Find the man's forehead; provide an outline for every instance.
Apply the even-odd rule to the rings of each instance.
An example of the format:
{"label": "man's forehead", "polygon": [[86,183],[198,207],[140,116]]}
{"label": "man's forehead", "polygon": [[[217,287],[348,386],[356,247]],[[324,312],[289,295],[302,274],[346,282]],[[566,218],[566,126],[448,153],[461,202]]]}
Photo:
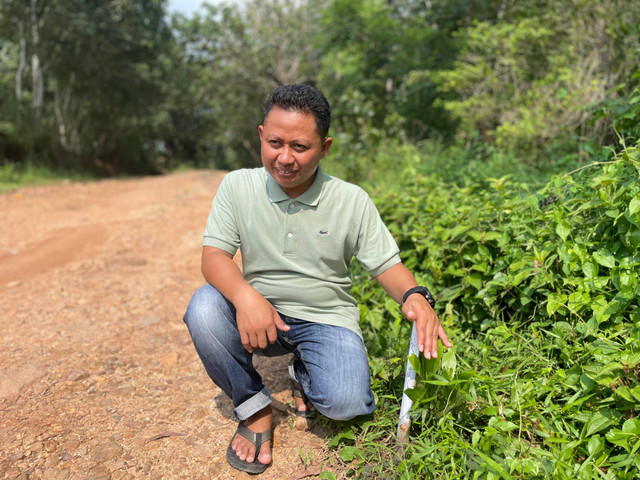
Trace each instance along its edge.
{"label": "man's forehead", "polygon": [[298,110],[286,110],[278,107],[274,107],[265,118],[263,123],[263,127],[268,135],[273,135],[278,136],[279,131],[278,124],[281,124],[282,127],[287,127],[287,124],[296,129],[294,136],[305,136],[312,140],[318,139],[323,140],[320,135],[315,117],[310,113]]}

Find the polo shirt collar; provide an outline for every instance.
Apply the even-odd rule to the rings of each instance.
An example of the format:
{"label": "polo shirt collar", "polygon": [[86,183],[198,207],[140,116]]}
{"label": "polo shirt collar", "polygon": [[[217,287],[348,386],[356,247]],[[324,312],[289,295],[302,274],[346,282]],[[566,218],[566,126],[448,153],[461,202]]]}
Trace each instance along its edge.
{"label": "polo shirt collar", "polygon": [[[306,191],[294,200],[309,206],[317,206],[321,195],[324,184],[332,178],[324,172],[320,166],[318,166],[316,176],[312,184],[307,191]],[[292,199],[282,190],[282,189],[273,178],[265,169],[267,180],[267,193],[271,202],[276,203]]]}

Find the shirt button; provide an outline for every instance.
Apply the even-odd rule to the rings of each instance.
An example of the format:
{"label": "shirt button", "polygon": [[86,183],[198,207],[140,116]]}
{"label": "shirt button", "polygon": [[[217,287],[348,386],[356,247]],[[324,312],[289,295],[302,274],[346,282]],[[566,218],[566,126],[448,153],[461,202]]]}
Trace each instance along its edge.
{"label": "shirt button", "polygon": [[290,238],[294,235],[292,233],[288,233],[287,236],[289,238]]}

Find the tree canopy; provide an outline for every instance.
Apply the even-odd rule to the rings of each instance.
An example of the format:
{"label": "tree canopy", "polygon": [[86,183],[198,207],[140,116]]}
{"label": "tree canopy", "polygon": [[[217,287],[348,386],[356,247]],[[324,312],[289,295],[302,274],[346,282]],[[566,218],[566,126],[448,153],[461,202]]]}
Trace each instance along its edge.
{"label": "tree canopy", "polygon": [[616,141],[612,120],[638,83],[640,5],[624,0],[509,1],[415,0],[332,0],[319,5],[303,0],[249,0],[244,3],[208,5],[194,17],[168,16],[164,0],[107,1],[53,0],[5,0],[0,7],[0,162],[92,170],[104,174],[156,172],[183,164],[227,168],[256,165],[259,161],[256,131],[264,98],[275,85],[299,82],[314,83],[326,93],[334,109],[333,132],[348,153],[362,152],[389,139],[411,143],[433,139],[470,148],[495,147],[518,155],[532,165],[542,165],[569,158],[579,160],[585,145],[600,145]]}

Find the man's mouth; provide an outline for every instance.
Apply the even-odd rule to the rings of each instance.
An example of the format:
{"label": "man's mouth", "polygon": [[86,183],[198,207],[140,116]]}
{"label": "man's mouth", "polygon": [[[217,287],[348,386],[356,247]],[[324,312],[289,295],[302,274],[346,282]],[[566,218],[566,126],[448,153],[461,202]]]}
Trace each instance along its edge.
{"label": "man's mouth", "polygon": [[284,177],[291,177],[296,174],[295,170],[289,170],[275,169],[275,171],[279,176]]}

